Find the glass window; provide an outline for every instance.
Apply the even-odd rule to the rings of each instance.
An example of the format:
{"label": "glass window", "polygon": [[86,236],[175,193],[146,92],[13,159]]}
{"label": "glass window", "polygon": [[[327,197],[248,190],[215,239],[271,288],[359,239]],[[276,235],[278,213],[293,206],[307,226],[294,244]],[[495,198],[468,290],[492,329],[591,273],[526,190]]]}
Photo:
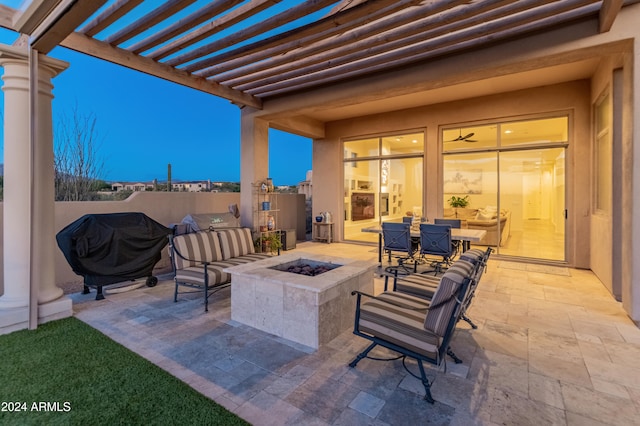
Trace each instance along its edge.
{"label": "glass window", "polygon": [[423,209],[423,183],[424,133],[408,133],[345,142],[344,145],[344,239],[352,241],[375,242],[379,239],[375,233],[361,232],[363,228],[378,224],[382,221],[401,221],[403,216],[410,212],[422,215]]}
{"label": "glass window", "polygon": [[378,156],[379,144],[379,138],[374,138],[372,139],[366,139],[354,141],[348,141],[344,142],[344,159],[348,159],[362,157],[374,157]]}
{"label": "glass window", "polygon": [[492,148],[497,146],[497,125],[493,125],[456,128],[443,130],[443,151],[447,152],[463,150],[474,150],[482,148]]}
{"label": "glass window", "polygon": [[383,137],[382,140],[381,155],[393,155],[415,153],[422,153],[424,149],[424,135],[421,133],[417,134],[397,135],[393,136]]}
{"label": "glass window", "polygon": [[568,141],[568,117],[560,117],[537,120],[532,120],[504,123],[500,124],[500,146],[504,147],[525,144],[535,144],[565,142]]}
{"label": "glass window", "polygon": [[596,103],[595,110],[596,133],[595,144],[595,183],[594,187],[595,193],[595,209],[604,212],[610,212],[612,199],[612,150],[610,129],[611,123],[611,104],[608,92]]}
{"label": "glass window", "polygon": [[[569,131],[569,116],[529,120],[497,122],[489,125],[442,129],[443,152],[443,218],[456,217],[462,220],[462,226],[487,231],[480,244],[496,247],[500,254],[514,256],[558,260],[565,260],[565,185],[564,178],[565,152]],[[610,161],[600,166],[604,175],[611,176]],[[602,156],[610,160],[611,156],[606,154],[608,144],[602,142]],[[465,207],[460,207],[456,201],[460,198],[467,202]]]}

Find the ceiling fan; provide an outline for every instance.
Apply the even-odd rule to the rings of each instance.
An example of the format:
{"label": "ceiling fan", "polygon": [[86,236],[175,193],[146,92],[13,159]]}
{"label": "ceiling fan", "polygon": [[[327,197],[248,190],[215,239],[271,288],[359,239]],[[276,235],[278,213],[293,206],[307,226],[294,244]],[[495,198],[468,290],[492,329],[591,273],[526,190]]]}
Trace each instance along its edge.
{"label": "ceiling fan", "polygon": [[475,140],[469,139],[476,133],[471,132],[464,136],[462,136],[461,132],[461,128],[459,136],[451,140],[445,142],[453,142],[457,141],[470,142],[477,142],[477,140]]}

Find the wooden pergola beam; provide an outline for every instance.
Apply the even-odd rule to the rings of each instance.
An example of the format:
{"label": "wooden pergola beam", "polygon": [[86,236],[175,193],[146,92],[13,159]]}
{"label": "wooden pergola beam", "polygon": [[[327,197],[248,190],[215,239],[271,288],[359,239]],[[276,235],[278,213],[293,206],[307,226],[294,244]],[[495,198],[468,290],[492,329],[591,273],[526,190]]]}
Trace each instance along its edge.
{"label": "wooden pergola beam", "polygon": [[[435,14],[468,2],[464,0],[450,0],[398,10],[399,7],[405,7],[401,2],[397,2],[393,5],[358,17],[347,20],[341,25],[304,37],[281,43],[268,49],[262,48],[234,59],[224,61],[225,54],[217,56],[218,63],[197,73],[205,78],[231,71],[215,80],[228,80],[274,67],[281,64],[308,58],[313,55],[329,50],[338,52],[337,48],[354,43],[366,38],[418,20],[427,15]],[[492,0],[488,3],[503,3],[509,0]],[[415,32],[421,31],[420,25],[413,25]]]}
{"label": "wooden pergola beam", "polygon": [[107,0],[66,0],[59,3],[57,7],[49,13],[41,23],[30,33],[31,39],[31,47],[44,54],[48,53],[70,34],[83,22],[98,10]]}
{"label": "wooden pergola beam", "polygon": [[15,11],[12,25],[10,29],[20,33],[30,34],[46,19],[47,15],[55,9],[62,0],[34,0],[27,4],[27,8],[21,11],[22,12]]}
{"label": "wooden pergola beam", "polygon": [[[178,66],[210,54],[219,50],[236,44],[296,20],[321,9],[336,2],[338,0],[309,0],[290,8],[257,24],[242,29],[221,39],[178,56],[166,62],[168,64],[172,66]],[[192,66],[185,68],[190,72],[200,69],[209,65],[197,66]]]}
{"label": "wooden pergola beam", "polygon": [[96,40],[79,33],[73,33],[60,43],[61,46],[120,65],[195,89],[227,99],[236,104],[250,106],[258,109],[262,108],[262,101],[250,95],[235,90],[228,87],[187,73],[169,66],[115,47],[107,43]]}
{"label": "wooden pergola beam", "polygon": [[193,13],[187,17],[176,22],[165,29],[127,48],[127,50],[137,54],[148,50],[189,30],[211,18],[212,18],[232,8],[244,0],[216,0]]}
{"label": "wooden pergola beam", "polygon": [[79,32],[89,36],[94,36],[125,15],[144,1],[142,0],[118,0],[110,6],[80,29]]}
{"label": "wooden pergola beam", "polygon": [[[239,67],[230,72],[214,77],[217,82],[223,81],[230,86],[238,86],[280,75],[282,79],[290,78],[289,73],[319,63],[376,46],[404,39],[422,33],[424,38],[436,36],[439,28],[444,28],[443,32],[451,31],[455,28],[464,28],[487,18],[485,13],[507,5],[492,15],[504,16],[510,10],[526,10],[526,5],[533,2],[533,0],[515,2],[508,0],[495,0],[475,4],[461,9],[455,8],[436,16],[431,15],[441,11],[430,8],[413,8],[401,15],[394,15],[389,18],[319,42],[304,48],[299,49],[255,63],[245,67]],[[198,73],[199,75],[209,78],[208,74]]]}
{"label": "wooden pergola beam", "polygon": [[[418,43],[390,52],[383,46],[355,54],[343,60],[344,65],[338,66],[277,83],[258,87],[246,92],[261,97],[279,95],[340,80],[362,76],[362,70],[373,73],[392,68],[397,68],[463,50],[473,49],[488,43],[516,37],[531,31],[540,29],[540,23],[543,22],[545,27],[551,27],[560,23],[597,14],[600,4],[591,0],[583,0],[571,1],[553,2],[555,3],[524,16],[518,16],[496,22],[488,22],[451,35]],[[576,8],[578,4],[583,4],[583,7]]]}
{"label": "wooden pergola beam", "polygon": [[9,7],[4,5],[0,5],[0,27],[1,27],[13,30],[13,26],[14,18],[17,12],[15,9]]}
{"label": "wooden pergola beam", "polygon": [[146,56],[152,59],[158,61],[200,41],[233,25],[246,19],[278,3],[283,0],[256,0],[240,7],[221,18],[209,23],[198,29],[172,42]]}
{"label": "wooden pergola beam", "polygon": [[599,20],[599,32],[601,33],[608,32],[611,28],[615,20],[623,5],[624,1],[622,0],[602,0],[602,5],[600,9]]}
{"label": "wooden pergola beam", "polygon": [[170,17],[191,4],[195,2],[195,0],[169,0],[161,6],[153,11],[106,38],[104,41],[109,44],[118,45],[128,40],[145,31],[160,22]]}
{"label": "wooden pergola beam", "polygon": [[[242,47],[237,48],[232,51],[223,53],[197,62],[186,68],[191,72],[199,71],[218,63],[233,59],[288,42],[302,39],[309,36],[314,36],[317,38],[322,31],[333,29],[337,27],[349,29],[349,23],[360,18],[370,16],[377,16],[377,12],[384,9],[390,14],[392,9],[397,11],[414,5],[420,3],[422,0],[380,0],[376,2],[367,2],[350,8],[312,23],[303,26]],[[210,51],[207,54],[214,52]]]}

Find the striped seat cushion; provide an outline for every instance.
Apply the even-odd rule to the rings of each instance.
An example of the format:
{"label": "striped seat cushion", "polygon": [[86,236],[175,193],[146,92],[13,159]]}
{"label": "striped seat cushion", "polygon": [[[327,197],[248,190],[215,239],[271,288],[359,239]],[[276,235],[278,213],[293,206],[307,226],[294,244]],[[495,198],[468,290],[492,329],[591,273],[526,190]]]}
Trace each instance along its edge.
{"label": "striped seat cushion", "polygon": [[[186,283],[196,285],[204,286],[204,265],[194,266],[181,269],[176,271],[175,279],[177,283]],[[209,278],[208,286],[212,287],[230,282],[231,278],[230,274],[223,271],[223,269],[233,265],[223,262],[218,262],[207,265],[207,271]]]}
{"label": "striped seat cushion", "polygon": [[[438,346],[442,340],[436,335],[423,327],[426,306],[422,309],[409,309],[388,302],[398,295],[388,292],[361,305],[358,326],[360,331],[377,337],[427,357],[433,358],[437,357]],[[418,299],[415,303],[424,303]]]}
{"label": "striped seat cushion", "polygon": [[258,253],[254,253],[246,255],[235,257],[227,260],[226,263],[234,265],[244,264],[272,257],[270,254]]}
{"label": "striped seat cushion", "polygon": [[[424,299],[431,300],[442,278],[433,276],[421,274],[411,274],[406,276],[398,277],[395,284],[395,290],[399,292],[406,293]],[[473,273],[475,269],[474,265],[464,260],[457,260],[452,266],[447,269],[447,272],[457,274],[463,277],[470,277]]]}
{"label": "striped seat cushion", "polygon": [[248,228],[239,228],[235,229],[217,230],[224,259],[225,260],[255,253],[251,232]]}
{"label": "striped seat cushion", "polygon": [[463,282],[466,277],[454,271],[447,270],[447,272],[442,276],[436,292],[432,298],[430,307],[424,321],[424,328],[429,331],[439,336],[444,336],[446,332],[449,322],[457,304],[456,297]]}
{"label": "striped seat cushion", "polygon": [[485,254],[484,250],[478,249],[471,249],[464,252],[460,255],[460,259],[465,260],[471,262],[475,264],[476,263],[480,260],[484,258]]}
{"label": "striped seat cushion", "polygon": [[376,296],[376,299],[398,306],[409,309],[422,312],[425,316],[430,303],[430,301],[404,293],[387,291]]}
{"label": "striped seat cushion", "polygon": [[404,293],[424,299],[431,300],[436,290],[440,280],[440,278],[418,274],[411,274],[396,281],[395,286],[395,291]]}
{"label": "striped seat cushion", "polygon": [[223,260],[222,252],[216,231],[203,231],[201,232],[180,235],[173,238],[173,246],[186,260],[177,255],[174,258],[176,270],[180,270],[198,265],[203,262],[213,262]]}

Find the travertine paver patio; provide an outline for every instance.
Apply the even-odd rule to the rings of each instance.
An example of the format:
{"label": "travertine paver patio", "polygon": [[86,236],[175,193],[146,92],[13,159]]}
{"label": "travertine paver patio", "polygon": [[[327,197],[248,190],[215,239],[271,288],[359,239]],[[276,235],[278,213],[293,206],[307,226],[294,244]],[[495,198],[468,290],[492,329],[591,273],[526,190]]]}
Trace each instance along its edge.
{"label": "travertine paver patio", "polygon": [[[479,327],[475,331],[462,321],[451,346],[465,362],[457,365],[448,360],[446,369],[428,371],[435,382],[432,391],[437,402],[432,406],[424,401],[422,384],[403,369],[400,362],[361,361],[354,370],[346,365],[368,343],[347,331],[315,351],[231,321],[229,289],[218,292],[210,303],[210,311],[205,314],[200,296],[183,297],[178,303],[172,303],[173,281],[162,281],[154,288],[143,287],[126,293],[108,294],[104,301],[94,301],[92,295],[73,294],[76,316],[163,368],[255,425],[397,425],[436,424],[467,425],[475,424],[534,425],[548,424],[571,425],[636,425],[640,423],[640,332],[591,272],[491,260],[469,314]],[[303,243],[297,248],[373,260],[377,253],[369,246]],[[382,279],[376,279],[376,291],[382,291]],[[379,349],[375,355],[385,356]]]}

